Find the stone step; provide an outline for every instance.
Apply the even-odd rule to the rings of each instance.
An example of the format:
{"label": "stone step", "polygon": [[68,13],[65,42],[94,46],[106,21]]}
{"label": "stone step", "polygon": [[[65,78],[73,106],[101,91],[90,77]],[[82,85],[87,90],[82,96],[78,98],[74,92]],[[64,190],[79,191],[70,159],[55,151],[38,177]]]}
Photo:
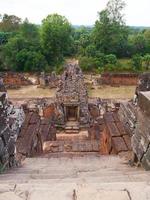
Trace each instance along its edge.
{"label": "stone step", "polygon": [[[43,200],[47,200],[51,199],[56,200],[64,200],[75,199],[75,192],[77,196],[77,199],[82,200],[100,200],[98,199],[105,200],[131,200],[148,200],[150,196],[150,184],[149,186],[150,178],[150,173],[145,171],[141,168],[131,167],[126,164],[126,160],[122,159],[118,156],[101,156],[95,153],[89,157],[89,154],[78,157],[74,156],[70,158],[68,157],[59,157],[55,158],[51,157],[44,157],[52,154],[43,155],[43,157],[31,158],[25,159],[21,167],[8,171],[4,174],[0,175],[0,200],[20,200],[25,199],[36,200],[34,199]],[[129,194],[129,198],[128,198],[127,194]],[[81,153],[78,154],[82,155]]]}
{"label": "stone step", "polygon": [[65,130],[79,130],[79,127],[77,126],[65,126]]}
{"label": "stone step", "polygon": [[43,149],[45,153],[49,152],[53,153],[62,152],[99,152],[100,150],[100,145],[99,141],[95,140],[88,140],[82,141],[78,140],[80,141],[50,141],[44,142]]}
{"label": "stone step", "polygon": [[79,130],[75,130],[71,129],[68,130],[69,129],[65,130],[65,133],[68,134],[74,134],[74,133],[78,134],[79,132]]}
{"label": "stone step", "polygon": [[78,135],[77,132],[68,132],[71,134],[66,134],[66,132],[58,133],[57,136],[57,141],[80,141],[78,140],[82,141],[85,140],[89,140],[88,132],[84,131],[80,132],[82,131],[78,132]]}
{"label": "stone step", "polygon": [[[28,183],[24,184],[19,184],[14,187],[14,185],[4,184],[6,185],[0,185],[0,190],[3,191],[0,195],[1,200],[9,199],[10,200],[20,200],[25,199],[36,200],[34,199],[43,200],[48,200],[52,198],[54,200],[68,200],[72,199],[85,200],[114,200],[112,199],[119,200],[131,200],[129,199],[136,200],[148,200],[149,198],[149,188],[146,183],[141,183],[131,182],[133,183],[128,182],[104,183],[96,183],[84,184],[83,184],[82,180],[81,183],[77,184],[73,183],[75,182],[67,183],[63,183],[45,184],[40,184],[36,183],[32,184]],[[4,187],[8,189],[3,190]],[[26,197],[24,198],[21,197]]]}
{"label": "stone step", "polygon": [[29,175],[30,176],[31,174],[37,177],[37,179],[39,178],[43,179],[43,177],[46,179],[52,179],[55,175],[55,178],[59,178],[61,176],[65,176],[66,179],[69,174],[69,176],[73,176],[74,178],[83,177],[86,175],[87,178],[91,177],[93,180],[98,178],[111,177],[123,177],[132,175],[132,179],[135,175],[137,177],[141,177],[142,176],[144,180],[147,177],[149,177],[149,175],[145,175],[145,172],[143,171],[139,171],[134,168],[134,170],[127,170],[129,171],[124,170],[124,172],[120,170],[119,171],[115,170],[97,170],[93,171],[87,170],[75,170],[73,171],[68,169],[67,171],[59,169],[60,170],[52,169],[47,169],[50,171],[40,170],[40,174],[38,170],[33,170],[27,169],[21,170],[14,172],[8,172],[0,175],[1,181],[4,180],[8,179],[19,176],[21,178],[25,177]]}

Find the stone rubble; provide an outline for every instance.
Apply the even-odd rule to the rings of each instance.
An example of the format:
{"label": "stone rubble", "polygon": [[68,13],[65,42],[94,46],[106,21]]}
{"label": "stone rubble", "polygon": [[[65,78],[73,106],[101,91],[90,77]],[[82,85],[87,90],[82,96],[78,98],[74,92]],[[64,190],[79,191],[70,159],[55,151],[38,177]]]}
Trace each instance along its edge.
{"label": "stone rubble", "polygon": [[52,74],[47,74],[44,72],[43,71],[39,77],[39,83],[40,87],[44,88],[47,87],[52,88],[56,88],[58,85],[59,78],[56,74],[55,72],[50,73]]}
{"label": "stone rubble", "polygon": [[0,75],[0,79],[4,82],[6,88],[9,89],[17,89],[21,87],[22,86],[32,85],[32,82],[22,73],[18,73],[10,72],[2,73],[1,71]]}
{"label": "stone rubble", "polygon": [[21,127],[24,120],[24,112],[22,108],[20,107],[16,107],[9,102],[8,100],[7,93],[2,91],[4,91],[4,86],[0,87],[0,97],[0,169],[1,171],[5,170],[5,169],[13,166],[16,165],[16,141],[18,136],[20,132]]}

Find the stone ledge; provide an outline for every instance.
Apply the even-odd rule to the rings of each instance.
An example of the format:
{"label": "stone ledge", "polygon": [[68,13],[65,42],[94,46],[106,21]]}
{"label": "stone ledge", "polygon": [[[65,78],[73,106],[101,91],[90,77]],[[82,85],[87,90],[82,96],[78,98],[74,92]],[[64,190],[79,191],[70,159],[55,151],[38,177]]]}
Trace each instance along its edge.
{"label": "stone ledge", "polygon": [[148,116],[150,117],[150,91],[146,92],[140,92],[138,102],[140,108],[143,112],[144,113]]}

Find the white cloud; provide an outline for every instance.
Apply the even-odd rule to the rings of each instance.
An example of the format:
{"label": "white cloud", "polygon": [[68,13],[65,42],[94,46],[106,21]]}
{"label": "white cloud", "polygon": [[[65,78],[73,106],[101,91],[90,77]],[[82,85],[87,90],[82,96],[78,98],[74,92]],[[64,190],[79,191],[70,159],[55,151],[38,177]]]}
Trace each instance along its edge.
{"label": "white cloud", "polygon": [[[72,24],[83,24],[87,25],[90,24],[94,24],[94,23],[97,18],[97,12],[105,8],[105,6],[108,1],[109,0],[0,0],[0,13],[3,14],[3,13],[14,14],[24,19],[27,17],[32,22],[37,23],[41,23],[41,20],[47,16],[48,14],[57,13],[62,14],[60,15],[65,15]],[[137,25],[150,26],[150,14],[149,10],[150,6],[150,0],[126,0],[127,6],[125,10],[125,18],[128,25]]]}

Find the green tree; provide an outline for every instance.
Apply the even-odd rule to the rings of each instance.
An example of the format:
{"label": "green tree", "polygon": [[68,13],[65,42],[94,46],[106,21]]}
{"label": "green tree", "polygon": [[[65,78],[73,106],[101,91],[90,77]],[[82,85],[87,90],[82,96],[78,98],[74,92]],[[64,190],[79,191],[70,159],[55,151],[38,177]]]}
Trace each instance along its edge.
{"label": "green tree", "polygon": [[17,66],[17,70],[20,71],[43,71],[47,65],[47,63],[44,56],[40,53],[42,52],[28,51],[25,49],[21,50],[23,51],[18,52],[17,57],[16,55]]}
{"label": "green tree", "polygon": [[149,53],[150,53],[150,30],[148,29],[144,31],[144,36],[146,43],[146,52]]}
{"label": "green tree", "polygon": [[0,45],[3,45],[7,43],[9,38],[13,36],[13,34],[9,32],[0,32]]}
{"label": "green tree", "polygon": [[117,57],[115,55],[111,54],[107,55],[106,54],[105,60],[106,58],[106,62],[107,64],[111,64],[116,65],[117,61]]}
{"label": "green tree", "polygon": [[138,71],[142,69],[142,56],[138,54],[137,54],[133,56],[132,59],[132,65],[135,71]]}
{"label": "green tree", "polygon": [[79,57],[79,64],[82,70],[85,71],[93,71],[93,72],[100,67],[100,66],[99,62],[96,58],[83,56],[84,57]]}
{"label": "green tree", "polygon": [[125,25],[123,18],[122,10],[123,10],[125,5],[124,1],[120,0],[110,0],[107,5],[105,10],[104,10],[99,13],[99,20],[96,21],[93,33],[93,39],[98,50],[106,54],[115,54],[120,57],[122,56],[126,56],[127,43],[128,35],[128,29]]}
{"label": "green tree", "polygon": [[150,68],[150,54],[146,54],[143,58],[144,63],[146,70],[149,70]]}
{"label": "green tree", "polygon": [[0,25],[0,31],[3,32],[14,32],[18,31],[19,28],[21,23],[21,18],[18,17],[14,15],[10,15],[4,14],[5,15],[1,16]]}
{"label": "green tree", "polygon": [[67,54],[69,46],[71,45],[71,36],[72,28],[70,24],[66,18],[62,16],[57,14],[52,14],[54,15],[48,15],[47,18],[42,21],[41,35],[41,39],[43,50],[44,53],[49,64],[52,65],[58,63],[62,61],[65,54]]}
{"label": "green tree", "polygon": [[146,50],[146,41],[143,34],[141,33],[137,34],[133,39],[133,43],[135,50],[135,52],[133,53],[140,54],[145,54]]}
{"label": "green tree", "polygon": [[21,24],[19,34],[21,34],[26,40],[35,42],[39,41],[40,43],[40,39],[39,28],[36,26],[38,25],[33,24],[28,21],[28,19],[27,19]]}
{"label": "green tree", "polygon": [[74,31],[74,35],[73,37],[75,42],[76,54],[78,55],[87,56],[91,56],[89,55],[91,50],[89,49],[93,48],[93,45],[91,39],[91,30],[93,30],[89,27],[82,26],[77,28]]}
{"label": "green tree", "polygon": [[8,40],[8,44],[7,42],[2,48],[3,55],[2,58],[4,58],[5,68],[10,70],[23,71],[39,71],[43,70],[48,67],[46,66],[48,65],[44,56],[42,52],[42,49],[40,43],[40,39],[39,30],[36,25],[30,24],[29,22],[25,21],[21,26],[18,33],[13,37]]}

